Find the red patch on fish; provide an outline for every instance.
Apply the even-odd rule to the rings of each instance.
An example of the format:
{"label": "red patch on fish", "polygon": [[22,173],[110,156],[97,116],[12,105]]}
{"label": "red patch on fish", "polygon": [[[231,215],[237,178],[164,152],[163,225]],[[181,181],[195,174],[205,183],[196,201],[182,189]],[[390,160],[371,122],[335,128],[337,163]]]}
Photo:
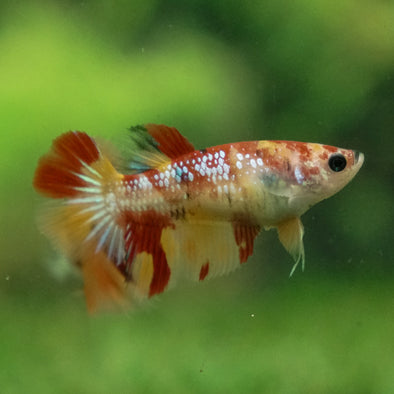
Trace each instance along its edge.
{"label": "red patch on fish", "polygon": [[239,258],[241,264],[247,261],[248,257],[253,254],[253,246],[255,237],[256,237],[261,229],[257,226],[243,224],[236,222],[233,225],[235,239],[236,243],[239,248]]}
{"label": "red patch on fish", "polygon": [[126,229],[125,240],[125,249],[129,251],[127,255],[128,258],[124,266],[119,268],[124,269],[124,273],[127,277],[131,271],[131,266],[136,255],[140,253],[145,252],[152,256],[153,266],[153,276],[150,285],[149,296],[163,292],[169,281],[171,273],[164,250],[161,243],[161,235],[164,228],[173,226],[169,218],[154,211],[152,210],[138,214],[131,212],[124,213],[124,225]]}
{"label": "red patch on fish", "polygon": [[334,153],[338,151],[338,148],[328,145],[323,145],[323,148],[332,153]]}
{"label": "red patch on fish", "polygon": [[200,270],[199,279],[201,281],[205,279],[209,272],[209,262],[208,262],[202,266]]}

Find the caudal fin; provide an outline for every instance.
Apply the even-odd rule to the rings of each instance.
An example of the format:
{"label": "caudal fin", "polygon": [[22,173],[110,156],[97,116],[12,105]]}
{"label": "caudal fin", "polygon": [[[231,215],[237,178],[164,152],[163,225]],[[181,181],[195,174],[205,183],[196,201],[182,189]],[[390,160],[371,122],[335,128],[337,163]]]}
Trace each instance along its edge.
{"label": "caudal fin", "polygon": [[43,213],[41,220],[41,228],[60,250],[75,264],[80,267],[84,275],[85,291],[88,309],[92,311],[100,308],[123,303],[125,294],[125,283],[123,275],[117,270],[116,265],[121,263],[124,258],[124,240],[122,228],[118,224],[119,219],[116,212],[107,200],[109,185],[122,180],[123,176],[117,172],[110,162],[102,153],[96,142],[85,133],[76,131],[63,134],[54,140],[50,151],[39,160],[33,183],[36,190],[45,196],[62,201],[56,207],[52,207]]}

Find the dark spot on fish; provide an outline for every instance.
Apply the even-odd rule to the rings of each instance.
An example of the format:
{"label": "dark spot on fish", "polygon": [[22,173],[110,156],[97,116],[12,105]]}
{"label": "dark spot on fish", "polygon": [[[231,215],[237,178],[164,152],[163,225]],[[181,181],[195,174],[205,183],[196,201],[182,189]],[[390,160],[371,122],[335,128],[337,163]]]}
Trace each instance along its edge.
{"label": "dark spot on fish", "polygon": [[263,157],[263,153],[262,150],[258,149],[257,151],[256,149],[256,156],[262,158]]}
{"label": "dark spot on fish", "polygon": [[82,264],[81,260],[77,260],[73,263],[79,268],[82,268]]}
{"label": "dark spot on fish", "polygon": [[170,213],[171,217],[172,218],[176,220],[184,219],[186,214],[185,208],[183,207],[179,208],[177,208]]}
{"label": "dark spot on fish", "polygon": [[207,149],[205,148],[201,149],[200,148],[200,153],[204,155],[207,153]]}
{"label": "dark spot on fish", "polygon": [[284,164],[285,166],[286,173],[287,172],[291,172],[291,165],[289,160],[287,159],[286,159]]}
{"label": "dark spot on fish", "polygon": [[278,179],[278,177],[274,174],[264,174],[261,176],[261,180],[263,184],[267,187],[271,187],[277,183]]}

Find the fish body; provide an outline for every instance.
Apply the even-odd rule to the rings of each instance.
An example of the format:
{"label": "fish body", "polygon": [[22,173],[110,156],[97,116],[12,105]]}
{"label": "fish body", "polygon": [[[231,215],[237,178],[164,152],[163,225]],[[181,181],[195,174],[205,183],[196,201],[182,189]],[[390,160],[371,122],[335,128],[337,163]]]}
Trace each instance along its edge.
{"label": "fish body", "polygon": [[339,191],[355,176],[363,162],[363,155],[353,151],[320,144],[285,141],[254,141],[233,143],[198,150],[175,129],[161,125],[149,125],[130,128],[131,144],[129,156],[121,166],[125,171],[119,171],[97,142],[83,132],[67,132],[54,141],[51,151],[40,159],[34,179],[34,186],[42,194],[61,202],[42,217],[42,228],[60,250],[82,269],[88,308],[92,311],[115,304],[122,305],[160,293],[184,278],[202,280],[229,272],[245,262],[253,252],[254,240],[262,229],[276,228],[281,242],[296,261],[293,271],[299,262],[304,263],[303,228],[300,218],[311,206]]}

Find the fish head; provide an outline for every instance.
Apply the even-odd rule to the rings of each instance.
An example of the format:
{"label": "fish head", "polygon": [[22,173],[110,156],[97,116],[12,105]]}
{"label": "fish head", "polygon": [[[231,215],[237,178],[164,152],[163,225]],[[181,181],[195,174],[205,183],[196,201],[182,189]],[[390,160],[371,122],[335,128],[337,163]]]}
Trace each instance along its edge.
{"label": "fish head", "polygon": [[[322,144],[287,141],[273,141],[265,142],[261,141],[260,146],[264,163],[271,169],[267,180],[262,181],[271,188],[271,192],[288,198],[288,205],[290,213],[298,216],[302,214],[315,204],[335,194],[350,182],[362,166],[364,159],[364,154],[348,149],[344,149]],[[269,185],[273,177],[276,181]]]}

